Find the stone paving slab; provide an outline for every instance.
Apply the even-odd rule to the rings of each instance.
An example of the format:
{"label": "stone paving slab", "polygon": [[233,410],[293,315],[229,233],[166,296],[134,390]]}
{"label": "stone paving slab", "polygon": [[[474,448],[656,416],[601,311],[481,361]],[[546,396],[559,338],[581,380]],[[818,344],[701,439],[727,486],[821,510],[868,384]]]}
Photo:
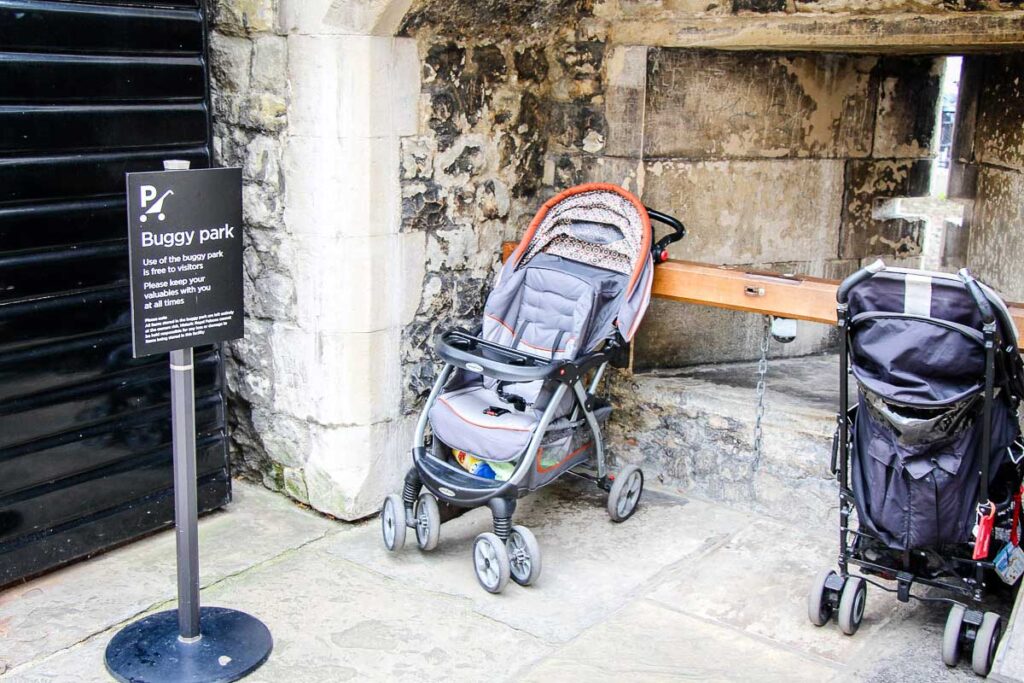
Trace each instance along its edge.
{"label": "stone paving slab", "polygon": [[[0,592],[0,669],[12,669],[26,662],[70,646],[150,608],[155,604],[175,598],[175,535],[168,530],[116,550]],[[225,510],[202,518],[200,525],[200,572],[203,585],[249,568],[284,551],[330,534],[343,532],[346,528],[306,512],[264,488],[234,481],[234,500]]]}
{"label": "stone paving slab", "polygon": [[700,681],[757,681],[816,682],[830,680],[837,673],[833,666],[746,635],[736,630],[672,610],[648,600],[641,600],[630,605],[539,664],[525,676],[525,681],[588,681],[631,682],[695,680]]}
{"label": "stone paving slab", "polygon": [[485,592],[477,583],[471,562],[472,543],[477,534],[491,529],[491,515],[484,507],[442,525],[440,545],[432,552],[420,552],[411,529],[404,548],[397,556],[384,552],[377,526],[326,543],[330,553],[365,566],[404,583],[467,598],[476,611],[550,641],[567,641],[631,599],[632,593],[666,567],[696,553],[740,529],[747,516],[709,503],[650,493],[633,517],[621,524],[611,522],[605,510],[606,495],[589,484],[565,481],[520,500],[514,522],[528,526],[537,538],[542,550],[543,572],[536,585],[524,588],[512,583],[497,598]]}

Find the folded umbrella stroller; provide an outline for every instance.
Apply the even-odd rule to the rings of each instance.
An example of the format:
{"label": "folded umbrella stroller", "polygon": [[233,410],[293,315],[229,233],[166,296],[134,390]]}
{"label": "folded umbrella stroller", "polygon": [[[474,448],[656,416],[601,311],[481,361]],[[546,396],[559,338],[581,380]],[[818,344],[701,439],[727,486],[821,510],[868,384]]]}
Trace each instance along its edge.
{"label": "folded umbrella stroller", "polygon": [[[898,599],[950,602],[941,655],[947,666],[956,666],[962,650],[970,648],[973,670],[981,676],[988,673],[1003,628],[997,613],[981,611],[979,604],[992,582],[1016,582],[1024,556],[1019,548],[1022,443],[1017,410],[1024,391],[1024,374],[1013,321],[1001,298],[963,269],[959,276],[885,267],[880,261],[848,277],[838,289],[838,324],[842,331],[839,423],[833,446],[832,470],[840,482],[840,569],[822,571],[811,588],[808,609],[811,622],[821,627],[835,614],[842,632],[853,635],[863,619],[867,582],[897,594]],[[852,373],[859,391],[856,405],[848,407],[848,377]],[[937,589],[913,596],[914,583]],[[858,566],[862,577],[849,574],[850,564]],[[850,524],[855,509],[858,524]]]}
{"label": "folded umbrella stroller", "polygon": [[[608,364],[623,368],[628,360],[628,346],[648,306],[655,263],[667,260],[667,245],[686,234],[683,225],[674,218],[645,208],[635,196],[615,185],[590,184],[573,187],[547,202],[531,223],[523,239],[501,269],[485,305],[482,326],[475,331],[449,330],[440,335],[434,348],[444,364],[423,409],[413,441],[413,466],[406,475],[403,493],[386,497],[381,514],[383,540],[388,550],[399,551],[404,544],[407,527],[414,528],[419,548],[430,551],[437,545],[440,527],[439,503],[457,508],[490,507],[494,531],[480,534],[473,545],[474,566],[479,583],[489,592],[501,592],[510,577],[522,586],[535,582],[541,571],[541,552],[534,536],[527,527],[511,525],[517,499],[572,470],[609,492],[608,511],[614,521],[623,521],[634,513],[643,489],[643,474],[636,466],[627,466],[614,478],[607,471],[600,427],[612,408],[594,393]],[[654,244],[651,217],[672,227],[674,231]],[[590,463],[594,472],[582,471]]]}

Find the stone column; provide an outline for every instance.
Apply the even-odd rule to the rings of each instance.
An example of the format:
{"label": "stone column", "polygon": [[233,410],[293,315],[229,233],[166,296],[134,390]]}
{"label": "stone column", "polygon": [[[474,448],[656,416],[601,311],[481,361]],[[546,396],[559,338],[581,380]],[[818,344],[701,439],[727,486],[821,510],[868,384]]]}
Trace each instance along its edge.
{"label": "stone column", "polygon": [[416,133],[419,90],[419,63],[414,40],[392,37],[408,2],[344,2],[337,0],[280,0],[277,9],[278,32],[286,36],[288,111],[281,166],[284,208],[275,261],[294,291],[289,311],[255,325],[237,354],[243,356],[242,384],[261,384],[260,391],[248,392],[252,417],[252,434],[241,434],[242,448],[263,452],[245,459],[263,460],[264,482],[329,515],[352,520],[374,513],[385,493],[395,490],[408,460],[411,419],[401,417],[400,334],[417,308],[424,261],[423,235],[400,233],[399,136]]}

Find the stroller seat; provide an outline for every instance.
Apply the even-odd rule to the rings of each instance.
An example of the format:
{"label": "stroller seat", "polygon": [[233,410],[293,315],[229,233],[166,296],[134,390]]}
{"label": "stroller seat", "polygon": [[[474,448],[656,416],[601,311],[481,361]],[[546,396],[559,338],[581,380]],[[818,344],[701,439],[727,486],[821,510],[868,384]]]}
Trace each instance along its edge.
{"label": "stroller seat", "polygon": [[[490,298],[485,309],[482,339],[547,360],[574,360],[593,338],[596,329],[599,335],[615,332],[610,326],[609,304],[614,304],[625,283],[625,275],[569,260],[560,256],[540,253],[507,281],[502,291],[508,294]],[[486,376],[466,377],[467,385],[459,385],[442,392],[429,411],[429,420],[435,435],[448,446],[469,452],[482,459],[501,462],[514,460],[524,452],[551,396],[551,391],[544,392],[545,381],[507,382]],[[555,410],[553,418],[565,417],[572,409],[572,396],[565,396]]]}

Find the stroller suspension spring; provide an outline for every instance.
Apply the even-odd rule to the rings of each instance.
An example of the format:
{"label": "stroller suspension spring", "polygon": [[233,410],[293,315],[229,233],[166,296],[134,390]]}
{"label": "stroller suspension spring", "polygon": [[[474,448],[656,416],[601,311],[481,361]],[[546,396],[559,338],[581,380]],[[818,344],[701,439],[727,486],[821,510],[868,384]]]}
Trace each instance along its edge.
{"label": "stroller suspension spring", "polygon": [[511,517],[494,517],[493,522],[494,532],[502,541],[506,541],[509,537],[511,532]]}
{"label": "stroller suspension spring", "polygon": [[403,493],[403,501],[407,507],[413,506],[419,494],[422,485],[413,483],[407,480],[404,484]]}

